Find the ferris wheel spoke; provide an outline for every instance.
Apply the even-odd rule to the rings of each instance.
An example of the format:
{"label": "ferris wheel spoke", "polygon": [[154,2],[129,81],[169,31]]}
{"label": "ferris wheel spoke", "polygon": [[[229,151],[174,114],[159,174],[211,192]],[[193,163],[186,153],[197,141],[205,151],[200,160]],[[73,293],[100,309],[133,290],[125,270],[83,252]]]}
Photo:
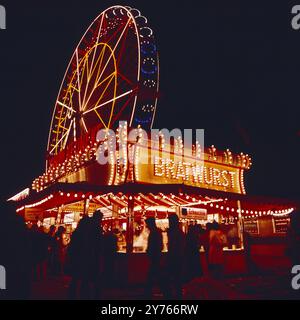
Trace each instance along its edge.
{"label": "ferris wheel spoke", "polygon": [[[62,106],[75,113],[76,113],[75,107],[74,109],[73,106],[73,97],[74,91],[78,91],[79,90],[70,84],[63,98],[63,102],[62,102],[58,100],[57,103],[58,104],[61,106]],[[68,105],[67,106],[66,101],[68,98],[69,95],[69,99],[70,105]]]}
{"label": "ferris wheel spoke", "polygon": [[76,111],[71,107],[59,101],[57,101],[57,104],[64,107],[65,108],[71,111],[72,112],[76,113]]}
{"label": "ferris wheel spoke", "polygon": [[84,81],[84,75],[86,75],[85,78],[86,78],[86,82],[84,90],[84,93],[81,105],[81,110],[84,110],[85,108],[85,101],[87,93],[89,87],[90,77],[90,68],[92,67],[89,67],[89,57],[88,55],[85,59],[85,62],[83,68],[80,87],[82,90],[82,88]]}
{"label": "ferris wheel spoke", "polygon": [[80,92],[82,92],[82,86],[84,82],[85,74],[87,79],[88,78],[89,70],[88,60],[88,56],[84,58],[84,61],[81,75],[80,80]]}
{"label": "ferris wheel spoke", "polygon": [[81,120],[83,124],[83,126],[87,134],[88,131],[84,118],[81,118]]}
{"label": "ferris wheel spoke", "polygon": [[[102,49],[96,62],[91,70],[92,70],[90,74],[90,79],[92,78],[94,74],[96,69],[98,70],[97,73],[96,79],[98,78],[101,68],[103,60],[103,59],[105,52],[106,48],[105,44],[102,48]],[[98,48],[97,46],[96,49]]]}
{"label": "ferris wheel spoke", "polygon": [[98,30],[98,34],[95,42],[96,47],[93,54],[91,65],[91,71],[94,66],[94,62],[96,54],[98,43],[99,43],[100,35],[102,28],[103,21],[104,17],[104,14],[102,14],[102,19],[101,17],[100,25]]}
{"label": "ferris wheel spoke", "polygon": [[121,24],[117,30],[111,35],[110,36],[109,38],[105,40],[106,43],[110,43],[111,40],[116,37],[117,34],[123,29],[125,24]]}
{"label": "ferris wheel spoke", "polygon": [[77,89],[75,86],[70,85],[69,88],[69,89],[67,93],[68,95],[70,93],[70,89],[73,89],[74,92],[74,90],[79,93],[78,87]]}
{"label": "ferris wheel spoke", "polygon": [[121,58],[122,58],[125,47],[125,45],[128,33],[129,29],[130,28],[126,28],[126,32],[123,38],[123,39],[120,50],[119,49],[119,53],[117,59],[117,63],[119,66],[120,62]]}
{"label": "ferris wheel spoke", "polygon": [[[98,70],[94,87],[91,93],[85,102],[85,100],[84,99],[83,108],[80,110],[85,110],[87,105],[91,98],[95,89],[97,88],[98,84],[104,73],[110,61],[114,55],[114,53],[125,33],[125,30],[127,33],[128,29],[128,26],[132,18],[130,17],[127,21],[125,27],[123,26],[119,29],[122,30],[122,31],[114,47],[111,51],[109,56],[102,70],[101,69],[102,64],[105,50],[107,46],[104,46],[100,55],[97,62],[96,63],[94,69],[92,70],[92,74],[90,78],[93,76],[96,67],[98,67]],[[100,58],[101,60],[99,66],[98,65],[98,62]]]}
{"label": "ferris wheel spoke", "polygon": [[[99,80],[100,79],[99,76],[101,69],[103,61],[103,59],[105,55],[106,46],[104,46],[102,50],[99,58],[96,65],[95,64],[95,69],[94,69],[92,74],[91,77],[93,76],[96,68],[98,69],[97,72],[97,74],[95,78],[95,82],[92,90],[90,94],[88,99],[87,100],[86,104],[88,103],[94,91],[96,84]],[[100,62],[99,60],[100,58]]]}
{"label": "ferris wheel spoke", "polygon": [[95,105],[98,105],[107,91],[107,90],[109,87],[111,83],[114,78],[114,76],[111,76],[109,79],[109,80],[106,85],[103,91],[102,91],[101,95],[97,101]]}
{"label": "ferris wheel spoke", "polygon": [[73,125],[73,139],[75,143],[76,141],[76,133],[77,135],[76,130],[76,122],[74,118]]}
{"label": "ferris wheel spoke", "polygon": [[77,74],[77,78],[78,92],[79,100],[78,98],[79,102],[79,110],[82,110],[81,105],[81,94],[80,81],[79,66],[78,50],[78,47],[76,50],[76,58]]}
{"label": "ferris wheel spoke", "polygon": [[98,83],[96,87],[93,91],[93,92],[104,83],[105,83],[109,78],[111,82],[111,78],[117,77],[116,76],[116,71],[115,71],[113,72],[103,80],[99,83]]}
{"label": "ferris wheel spoke", "polygon": [[68,140],[71,130],[73,126],[73,122],[75,122],[75,119],[73,119],[70,124],[68,131],[66,132],[66,136],[63,143],[62,148],[63,149],[64,149]]}
{"label": "ferris wheel spoke", "polygon": [[[79,93],[80,89],[79,87],[80,81],[78,81],[79,69],[81,62],[79,64],[79,61],[78,52],[76,48],[76,55],[74,52],[74,57],[72,58],[77,60],[73,62],[77,64],[76,65],[76,68],[74,69],[70,78],[69,83],[65,97],[66,98],[69,93],[70,97],[71,99],[74,93],[75,92]],[[78,60],[78,64],[77,62]]]}
{"label": "ferris wheel spoke", "polygon": [[133,83],[126,77],[120,72],[118,70],[118,75],[130,85],[133,86]]}
{"label": "ferris wheel spoke", "polygon": [[94,86],[93,88],[87,99],[86,98],[87,93],[88,89],[90,86],[90,81],[93,76],[95,71],[98,65],[98,69],[96,78],[97,80],[100,72],[106,47],[104,46],[102,49],[100,54],[94,67],[89,75],[89,79],[87,84],[86,87],[83,102],[83,106],[82,110],[84,111],[94,91]]}
{"label": "ferris wheel spoke", "polygon": [[[109,80],[106,85],[101,94],[101,95],[95,104],[96,105],[98,105],[107,91],[107,90],[109,87],[112,81],[115,77],[116,76],[115,72],[113,73],[103,80],[98,86],[99,86],[108,80]],[[91,96],[92,96],[95,91],[96,91],[97,87],[92,91]]]}
{"label": "ferris wheel spoke", "polygon": [[96,109],[94,111],[102,123],[105,128],[107,128],[107,126],[101,116]]}
{"label": "ferris wheel spoke", "polygon": [[[59,128],[60,130],[60,128],[64,130],[62,131],[66,131],[70,129],[65,126],[67,121],[68,115],[69,114],[65,114],[65,116],[64,117],[60,117],[59,121],[58,122],[57,129],[58,127],[57,135],[57,139],[60,132]],[[68,110],[67,112],[69,112]]]}
{"label": "ferris wheel spoke", "polygon": [[[102,99],[110,84],[114,78],[115,77],[111,77],[105,88],[102,93],[96,104],[97,105],[99,104]],[[109,128],[110,124],[112,115],[112,113],[114,109],[115,100],[113,100],[112,105],[111,111],[108,123],[107,127],[108,126]],[[115,87],[114,94],[115,95],[116,93],[116,89]]]}
{"label": "ferris wheel spoke", "polygon": [[131,17],[130,17],[127,22],[122,32],[117,41],[108,58],[103,68],[99,77],[101,79],[102,76],[106,70],[107,67],[111,59],[114,55],[115,51],[117,48],[119,44],[119,43],[123,37],[124,34],[129,24],[132,19]]}
{"label": "ferris wheel spoke", "polygon": [[95,107],[84,112],[83,114],[86,114],[98,109],[110,103],[115,101],[132,93],[133,91],[134,90],[130,90],[126,92],[107,101]]}
{"label": "ferris wheel spoke", "polygon": [[97,74],[96,80],[94,84],[93,90],[91,91],[93,91],[104,82],[105,82],[107,78],[108,78],[112,75],[115,75],[116,73],[116,71],[114,71],[107,77],[99,83],[99,82],[101,79],[101,77],[99,75],[100,72],[99,72],[101,68],[101,67],[100,65],[99,70]]}
{"label": "ferris wheel spoke", "polygon": [[135,95],[131,95],[126,101],[122,107],[120,109],[118,113],[114,116],[113,121],[114,123],[117,120],[122,113],[123,111],[128,105],[134,96]]}
{"label": "ferris wheel spoke", "polygon": [[68,137],[69,134],[72,127],[72,126],[74,119],[73,119],[70,124],[70,125],[68,129],[62,136],[59,140],[53,147],[50,151],[49,153],[51,154],[55,149],[57,149],[58,146],[65,137]]}
{"label": "ferris wheel spoke", "polygon": [[[60,123],[59,124],[59,128],[61,128],[65,131],[66,131],[69,129],[67,128],[62,125],[61,124],[63,121]],[[60,133],[60,131],[58,130],[56,131],[52,131],[55,133]]]}

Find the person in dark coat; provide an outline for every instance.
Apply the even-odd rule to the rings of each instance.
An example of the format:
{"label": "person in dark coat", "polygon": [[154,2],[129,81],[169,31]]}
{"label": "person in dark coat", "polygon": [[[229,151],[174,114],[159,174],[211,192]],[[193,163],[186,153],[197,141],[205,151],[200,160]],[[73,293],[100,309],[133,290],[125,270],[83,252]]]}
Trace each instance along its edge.
{"label": "person in dark coat", "polygon": [[164,294],[166,299],[182,299],[183,270],[184,263],[185,241],[185,236],[179,225],[179,217],[175,214],[171,214],[169,217],[169,228],[167,232],[168,236],[168,248],[166,268],[166,279],[167,281],[166,286],[166,290]]}
{"label": "person in dark coat", "polygon": [[30,232],[26,227],[23,218],[16,214],[15,207],[9,204],[5,204],[1,203],[0,243],[0,264],[6,272],[4,275],[5,279],[4,283],[0,283],[5,285],[4,290],[0,290],[0,300],[4,299],[15,300],[21,300],[30,299],[31,289],[31,275],[33,263],[33,258],[34,254],[32,249],[31,242]]}
{"label": "person in dark coat", "polygon": [[220,228],[220,226],[217,222],[213,221],[211,229],[209,235],[209,260],[210,270],[212,277],[218,279],[222,278],[223,274],[224,264],[224,253],[223,249],[226,245],[227,244],[227,240],[225,235]]}
{"label": "person in dark coat", "polygon": [[118,230],[114,229],[105,233],[103,236],[103,279],[105,283],[106,287],[113,287],[115,283],[115,269],[116,265],[117,245],[118,240],[117,235]]}
{"label": "person in dark coat", "polygon": [[252,258],[251,252],[252,238],[248,231],[244,231],[243,234],[243,242],[245,261],[246,267],[249,274],[254,274],[257,270],[256,266]]}
{"label": "person in dark coat", "polygon": [[55,237],[56,231],[56,227],[53,225],[51,225],[48,235],[49,237],[48,258],[48,266],[49,274],[51,275],[55,275],[55,261],[56,243]]}
{"label": "person in dark coat", "polygon": [[55,275],[61,276],[64,275],[64,268],[66,259],[67,249],[67,245],[64,238],[66,230],[64,226],[60,226],[55,234],[55,243],[54,250],[53,254],[54,254]]}
{"label": "person in dark coat", "polygon": [[94,299],[97,299],[101,297],[103,288],[103,272],[105,260],[103,244],[104,243],[103,238],[103,231],[102,224],[103,214],[100,210],[96,210],[93,215],[91,219],[91,247],[90,251],[91,255],[90,257],[91,261],[91,271],[90,269],[94,289],[93,296]]}
{"label": "person in dark coat", "polygon": [[290,218],[290,226],[287,233],[287,247],[286,252],[288,257],[290,258],[292,266],[295,265],[300,265],[300,212],[299,211],[293,213]]}
{"label": "person in dark coat", "polygon": [[152,291],[155,284],[162,284],[161,280],[161,272],[160,268],[161,254],[163,248],[162,233],[157,227],[155,222],[155,218],[150,217],[146,219],[146,225],[149,230],[148,242],[147,249],[147,254],[149,261],[149,267],[147,279],[146,290],[146,297],[150,299],[152,298]]}
{"label": "person in dark coat", "polygon": [[200,225],[190,225],[189,228],[187,235],[186,242],[186,248],[185,252],[186,256],[186,264],[185,277],[185,281],[188,282],[194,279],[195,278],[200,277],[203,275],[201,263],[200,258],[200,236],[202,233],[202,229]]}
{"label": "person in dark coat", "polygon": [[46,279],[47,275],[47,263],[49,251],[50,239],[49,235],[45,233],[43,228],[42,226],[38,227],[35,224],[30,230],[31,239],[34,256],[34,278],[37,280],[41,280]]}
{"label": "person in dark coat", "polygon": [[206,225],[206,229],[204,233],[201,237],[201,239],[205,252],[205,256],[207,268],[207,270],[210,270],[209,257],[209,245],[210,243],[209,238],[210,232],[212,228],[212,223],[208,222]]}
{"label": "person in dark coat", "polygon": [[72,280],[69,289],[69,298],[73,299],[79,297],[83,299],[94,299],[100,297],[102,289],[102,282],[101,275],[103,268],[103,231],[101,225],[103,215],[101,211],[98,210],[94,212],[93,217],[84,216],[79,223],[77,228],[74,232],[72,238],[68,251],[68,272],[72,275]]}
{"label": "person in dark coat", "polygon": [[94,242],[93,225],[90,217],[85,216],[80,221],[77,228],[73,233],[68,250],[67,272],[71,275],[72,279],[69,288],[69,298],[74,299],[78,298],[85,299],[91,299],[93,296],[93,287],[95,284],[95,274],[98,268],[96,265],[95,243]]}

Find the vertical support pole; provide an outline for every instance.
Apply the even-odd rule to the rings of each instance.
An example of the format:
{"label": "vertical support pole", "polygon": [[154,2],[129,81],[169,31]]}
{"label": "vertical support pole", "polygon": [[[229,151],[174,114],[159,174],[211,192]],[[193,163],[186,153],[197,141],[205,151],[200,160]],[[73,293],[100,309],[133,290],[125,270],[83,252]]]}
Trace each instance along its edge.
{"label": "vertical support pole", "polygon": [[128,198],[128,208],[127,223],[126,242],[126,252],[128,253],[132,253],[133,251],[133,237],[134,231],[133,233],[134,207],[134,197],[131,195],[129,195]]}
{"label": "vertical support pole", "polygon": [[240,200],[237,200],[238,214],[238,235],[241,242],[241,248],[244,248],[244,244],[243,233],[244,229],[243,231],[243,220],[241,210],[242,210],[241,205],[241,204]]}
{"label": "vertical support pole", "polygon": [[113,230],[115,228],[119,229],[119,222],[118,217],[119,219],[118,214],[119,208],[114,202],[112,205],[112,215],[111,226],[111,230]]}
{"label": "vertical support pole", "polygon": [[63,205],[59,206],[57,209],[58,211],[56,220],[56,224],[58,227],[61,223],[61,219],[63,210]]}
{"label": "vertical support pole", "polygon": [[83,216],[88,215],[89,204],[89,200],[85,198],[84,201]]}

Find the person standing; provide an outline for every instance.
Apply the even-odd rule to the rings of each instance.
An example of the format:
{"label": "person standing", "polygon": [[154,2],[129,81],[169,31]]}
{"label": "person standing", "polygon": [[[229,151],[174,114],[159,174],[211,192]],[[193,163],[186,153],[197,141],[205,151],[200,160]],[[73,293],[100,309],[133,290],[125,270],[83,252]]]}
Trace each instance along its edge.
{"label": "person standing", "polygon": [[5,203],[3,206],[1,213],[0,234],[0,265],[6,268],[7,272],[6,277],[6,290],[0,290],[0,300],[26,300],[31,298],[31,275],[35,253],[32,244],[30,231],[26,228],[25,223],[22,217],[15,214],[15,208],[13,205]]}
{"label": "person standing", "polygon": [[85,215],[80,221],[77,228],[74,232],[72,236],[70,244],[68,250],[67,271],[72,277],[69,287],[69,299],[90,299],[92,295],[92,291],[91,284],[92,280],[91,275],[92,264],[91,257],[91,246],[90,233],[91,229],[90,218]]}
{"label": "person standing", "polygon": [[249,274],[254,274],[256,270],[255,264],[253,260],[252,259],[251,252],[252,238],[248,231],[244,231],[243,234],[243,242],[245,261],[246,267]]}
{"label": "person standing", "polygon": [[59,227],[55,235],[55,238],[56,242],[54,256],[55,254],[56,274],[56,275],[61,276],[65,275],[64,274],[64,268],[65,264],[67,247],[68,243],[66,242],[65,235],[66,230],[64,226],[59,226]]}
{"label": "person standing", "polygon": [[103,279],[102,277],[105,263],[104,246],[103,228],[102,227],[103,214],[100,210],[96,210],[93,215],[91,219],[91,227],[90,234],[91,240],[90,257],[91,269],[90,271],[94,288],[94,292],[93,295],[94,299],[99,299],[102,294]]}
{"label": "person standing", "polygon": [[290,258],[292,266],[296,265],[300,265],[300,212],[295,212],[291,215],[290,220],[290,225],[287,232],[287,244],[286,253],[289,258]]}
{"label": "person standing", "polygon": [[49,275],[55,275],[55,263],[56,239],[55,241],[56,227],[53,225],[51,225],[48,235],[49,239],[48,250],[48,265]]}
{"label": "person standing", "polygon": [[211,229],[209,235],[209,262],[211,274],[214,278],[221,278],[223,273],[224,261],[224,256],[223,249],[226,245],[227,242],[225,234],[220,230],[220,228],[219,224],[215,221],[211,224]]}
{"label": "person standing", "polygon": [[172,213],[169,217],[169,228],[167,232],[168,236],[168,248],[166,268],[166,277],[167,281],[165,291],[165,295],[167,299],[173,298],[176,299],[182,299],[183,268],[184,262],[185,240],[185,236],[183,232],[180,227],[178,215]]}
{"label": "person standing", "polygon": [[161,254],[163,247],[162,235],[161,230],[158,229],[155,222],[155,218],[150,217],[146,219],[146,226],[149,230],[148,243],[147,250],[147,254],[149,261],[149,267],[147,279],[146,290],[146,297],[151,299],[152,295],[152,290],[156,282],[161,284],[161,272],[160,268]]}
{"label": "person standing", "polygon": [[200,225],[190,225],[189,228],[187,235],[186,242],[186,264],[185,277],[185,281],[188,282],[194,279],[195,278],[200,277],[203,275],[201,263],[200,258],[200,236],[202,233],[202,229]]}
{"label": "person standing", "polygon": [[103,234],[103,255],[104,259],[103,264],[103,279],[105,283],[106,287],[113,287],[115,284],[115,269],[116,265],[117,245],[118,240],[117,235],[118,229],[113,229],[115,230],[110,230]]}
{"label": "person standing", "polygon": [[204,248],[205,254],[205,259],[208,272],[209,270],[210,272],[209,257],[209,241],[210,243],[209,237],[212,224],[213,223],[208,222],[206,225],[206,228],[204,233],[202,234],[201,239],[202,244]]}
{"label": "person standing", "polygon": [[101,279],[101,272],[103,268],[103,231],[101,225],[103,214],[99,211],[95,211],[93,217],[84,216],[79,223],[77,228],[73,234],[70,246],[68,252],[69,264],[69,272],[72,276],[72,280],[69,287],[69,298],[74,299],[78,298],[85,299],[96,299],[100,298],[102,286]]}

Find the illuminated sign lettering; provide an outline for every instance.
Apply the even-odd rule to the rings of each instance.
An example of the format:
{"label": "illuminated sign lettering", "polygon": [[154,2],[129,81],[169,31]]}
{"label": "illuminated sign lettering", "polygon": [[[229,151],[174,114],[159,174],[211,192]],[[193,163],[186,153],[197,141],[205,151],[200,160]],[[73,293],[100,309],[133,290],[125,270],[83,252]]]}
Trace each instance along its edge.
{"label": "illuminated sign lettering", "polygon": [[195,184],[202,184],[210,186],[216,186],[227,187],[231,189],[235,188],[237,183],[236,180],[236,176],[237,172],[225,169],[221,169],[203,164],[192,163],[180,161],[176,161],[169,159],[164,159],[159,157],[155,157],[154,171],[154,175],[160,177],[164,177],[170,179],[178,180],[184,182],[186,181]]}

